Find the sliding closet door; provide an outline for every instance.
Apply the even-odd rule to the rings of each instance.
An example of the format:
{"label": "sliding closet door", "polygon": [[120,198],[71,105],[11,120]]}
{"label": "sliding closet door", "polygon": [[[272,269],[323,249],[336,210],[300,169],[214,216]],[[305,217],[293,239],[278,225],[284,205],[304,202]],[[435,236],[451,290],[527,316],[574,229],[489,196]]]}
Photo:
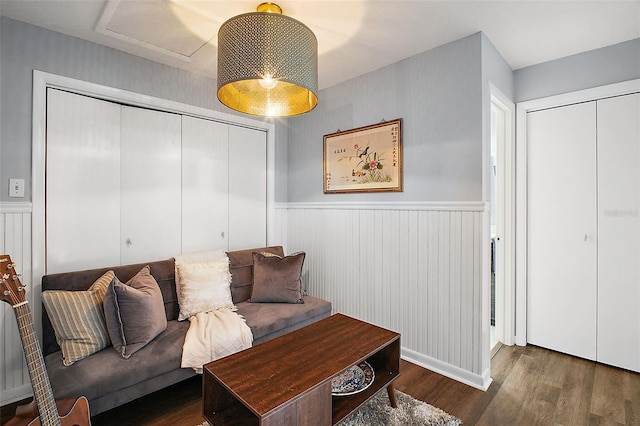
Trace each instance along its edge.
{"label": "sliding closet door", "polygon": [[598,361],[640,372],[640,180],[640,93],[598,101],[597,105],[598,119],[598,226],[599,230],[598,253],[598,343],[597,355]]}
{"label": "sliding closet door", "polygon": [[229,125],[209,120],[183,116],[182,121],[182,252],[186,253],[214,249],[228,249],[227,243],[229,214],[228,191],[228,132]]}
{"label": "sliding closet door", "polygon": [[47,92],[46,193],[46,273],[52,273],[120,264],[120,105],[49,88]]}
{"label": "sliding closet door", "polygon": [[528,113],[527,121],[528,191],[527,233],[528,245],[528,323],[527,338],[530,343],[589,359],[596,358],[596,202],[596,159],[595,102],[591,102]]}
{"label": "sliding closet door", "polygon": [[123,106],[121,120],[121,149],[120,162],[121,184],[120,188],[121,202],[121,263],[125,264],[156,260],[172,257],[181,251],[181,115]]}
{"label": "sliding closet door", "polygon": [[266,163],[266,133],[262,131],[235,126],[229,126],[229,250],[266,246]]}

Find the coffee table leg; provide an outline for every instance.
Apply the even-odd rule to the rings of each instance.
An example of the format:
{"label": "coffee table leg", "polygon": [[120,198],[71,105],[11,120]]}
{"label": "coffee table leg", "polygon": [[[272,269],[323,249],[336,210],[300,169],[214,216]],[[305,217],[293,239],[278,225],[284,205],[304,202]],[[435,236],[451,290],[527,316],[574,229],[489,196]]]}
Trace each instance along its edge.
{"label": "coffee table leg", "polygon": [[390,402],[391,407],[393,408],[397,408],[397,405],[396,396],[393,383],[392,383],[388,385],[387,390],[388,395]]}

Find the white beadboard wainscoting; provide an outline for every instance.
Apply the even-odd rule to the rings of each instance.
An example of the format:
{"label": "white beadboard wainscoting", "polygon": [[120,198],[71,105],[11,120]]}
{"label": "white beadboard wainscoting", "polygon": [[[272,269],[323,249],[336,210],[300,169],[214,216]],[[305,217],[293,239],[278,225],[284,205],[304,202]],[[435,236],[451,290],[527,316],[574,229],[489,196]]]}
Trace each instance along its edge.
{"label": "white beadboard wainscoting", "polygon": [[488,291],[483,291],[483,277],[488,274],[488,230],[485,225],[487,208],[483,202],[419,203],[285,203],[276,205],[278,231],[288,253],[305,250],[304,282],[309,293],[333,302],[333,310],[401,333],[402,358],[408,360],[477,388],[486,390],[491,382],[489,367],[489,308]]}
{"label": "white beadboard wainscoting", "polygon": [[[31,203],[19,202],[1,202],[0,207],[0,253],[9,254],[16,265],[17,272],[21,274],[21,282],[27,286],[26,296],[34,316],[34,326],[39,334],[40,312],[39,286],[32,285],[32,251],[31,224],[32,208]],[[8,303],[1,303],[0,329],[2,342],[0,350],[0,406],[23,399],[32,395],[32,390],[21,342],[14,310]]]}

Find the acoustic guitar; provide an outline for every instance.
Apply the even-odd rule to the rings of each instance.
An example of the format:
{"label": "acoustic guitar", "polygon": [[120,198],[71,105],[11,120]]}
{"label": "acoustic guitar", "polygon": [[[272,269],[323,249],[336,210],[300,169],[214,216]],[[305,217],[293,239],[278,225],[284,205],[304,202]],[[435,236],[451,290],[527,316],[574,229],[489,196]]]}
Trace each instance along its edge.
{"label": "acoustic guitar", "polygon": [[25,297],[25,287],[21,282],[9,255],[0,255],[0,299],[13,306],[17,322],[34,394],[34,400],[29,404],[18,407],[14,418],[9,421],[5,426],[91,426],[88,400],[84,397],[55,400],[46,369],[40,345],[33,327],[33,318]]}

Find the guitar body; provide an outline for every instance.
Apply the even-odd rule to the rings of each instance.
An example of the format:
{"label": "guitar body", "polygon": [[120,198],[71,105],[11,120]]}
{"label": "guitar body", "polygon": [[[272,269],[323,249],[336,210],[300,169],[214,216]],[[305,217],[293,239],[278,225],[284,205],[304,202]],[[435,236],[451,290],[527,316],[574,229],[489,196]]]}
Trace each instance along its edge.
{"label": "guitar body", "polygon": [[[71,398],[56,400],[56,405],[58,410],[61,426],[91,426],[90,417],[89,404],[86,398],[83,396],[76,399]],[[38,415],[38,410],[35,402],[26,405],[20,406],[16,409],[16,416],[4,425],[6,426],[43,426]]]}

